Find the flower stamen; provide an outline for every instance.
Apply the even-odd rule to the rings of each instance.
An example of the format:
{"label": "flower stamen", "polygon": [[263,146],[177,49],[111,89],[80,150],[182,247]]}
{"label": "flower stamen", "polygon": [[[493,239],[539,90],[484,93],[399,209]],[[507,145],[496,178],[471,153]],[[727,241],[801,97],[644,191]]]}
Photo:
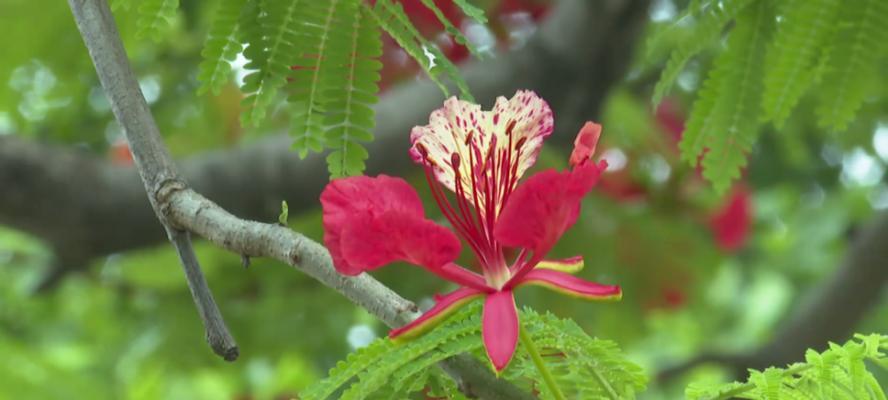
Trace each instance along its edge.
{"label": "flower stamen", "polygon": [[480,243],[476,242],[473,237],[468,234],[469,228],[464,221],[459,218],[451,205],[442,189],[432,177],[432,162],[427,156],[427,151],[424,146],[418,146],[419,150],[423,156],[425,161],[423,164],[425,175],[434,199],[445,217],[459,234],[464,237],[469,245],[482,262],[486,259],[482,253]]}

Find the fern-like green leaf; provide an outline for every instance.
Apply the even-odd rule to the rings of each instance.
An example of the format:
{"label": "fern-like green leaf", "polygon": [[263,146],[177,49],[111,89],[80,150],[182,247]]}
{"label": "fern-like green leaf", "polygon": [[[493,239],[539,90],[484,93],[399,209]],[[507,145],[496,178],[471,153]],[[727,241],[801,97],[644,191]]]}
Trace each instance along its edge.
{"label": "fern-like green leaf", "polygon": [[354,25],[355,15],[358,11],[357,3],[352,0],[323,0],[307,3],[301,12],[305,22],[300,38],[303,50],[295,64],[291,68],[292,88],[288,99],[291,103],[291,127],[290,132],[294,139],[293,147],[298,151],[300,157],[305,157],[309,151],[320,152],[324,147],[325,140],[322,120],[326,105],[323,97],[325,90],[324,84],[330,81],[324,77],[343,62],[339,59],[346,55],[345,48],[351,49],[350,43],[346,43],[346,33],[339,31]]}
{"label": "fern-like green leaf", "polygon": [[418,62],[427,73],[429,77],[442,91],[446,96],[450,96],[450,90],[441,78],[446,78],[453,82],[460,90],[460,94],[465,100],[473,101],[467,85],[456,67],[432,44],[425,39],[415,28],[404,11],[400,3],[389,0],[378,0],[374,6],[367,6],[379,25],[383,29],[413,58]]}
{"label": "fern-like green leaf", "polygon": [[139,5],[138,11],[139,15],[137,22],[137,35],[151,38],[155,40],[160,40],[164,29],[171,25],[179,6],[179,0],[142,0]]}
{"label": "fern-like green leaf", "polygon": [[260,20],[263,11],[262,6],[263,0],[247,0],[241,10],[238,23],[239,27],[238,31],[237,38],[244,46],[243,53],[248,62],[254,65],[260,65],[257,63],[264,63],[266,51],[265,37],[265,33]]}
{"label": "fern-like green leaf", "polygon": [[[441,329],[436,329],[413,341],[407,345],[385,355],[374,367],[359,374],[358,381],[342,394],[340,400],[359,400],[383,387],[398,370],[413,363],[421,362],[422,358],[436,358],[440,360],[471,349],[479,344],[478,339],[457,341],[459,346],[454,345],[446,347],[443,346],[468,335],[477,337],[480,330],[480,322],[479,313],[476,312],[474,317],[464,320],[445,330]],[[439,357],[429,357],[429,352],[438,356]],[[449,354],[444,351],[446,349],[454,352]]]}
{"label": "fern-like green leaf", "polygon": [[420,0],[426,8],[433,12],[433,13],[441,24],[445,27],[446,32],[453,36],[457,43],[465,46],[471,53],[477,57],[481,56],[476,47],[470,42],[467,39],[457,27],[453,25],[440,9],[434,2],[433,0]]}
{"label": "fern-like green leaf", "polygon": [[[651,61],[652,56],[658,49],[669,46],[667,44],[673,41],[672,36],[677,36],[675,31],[686,30],[691,30],[695,28],[699,28],[700,24],[694,16],[701,14],[702,10],[701,5],[701,0],[691,0],[684,11],[675,18],[675,20],[661,27],[654,25],[652,33],[645,43],[645,56],[647,61]],[[687,29],[688,25],[692,29]]]}
{"label": "fern-like green leaf", "polygon": [[762,372],[752,370],[748,382],[735,382],[723,385],[701,384],[690,384],[685,393],[687,398],[693,400],[720,400],[736,398],[759,400],[809,399],[838,400],[884,400],[885,395],[874,376],[866,369],[865,361],[883,362],[887,356],[883,353],[888,347],[888,336],[879,335],[859,336],[842,346],[831,344],[829,349],[820,354],[810,349],[806,354],[806,362],[793,364],[784,369],[769,368]]}
{"label": "fern-like green leaf", "polygon": [[[368,346],[350,354],[346,361],[338,363],[329,373],[328,378],[310,387],[300,395],[300,399],[309,400],[316,399],[321,400],[329,397],[349,381],[358,379],[344,394],[351,397],[368,396],[373,393],[369,391],[360,393],[353,389],[357,386],[364,388],[378,388],[380,381],[384,382],[398,370],[424,354],[434,350],[443,343],[473,333],[477,335],[480,331],[480,302],[473,302],[455,313],[437,328],[417,339],[401,344],[396,344],[386,338],[379,339]],[[407,377],[401,374],[402,381]]]}
{"label": "fern-like green leaf", "polygon": [[880,55],[885,54],[888,38],[888,2],[881,0],[858,0],[850,2],[844,2],[837,22],[838,28],[831,45],[820,93],[820,103],[817,109],[819,117],[818,121],[821,126],[837,131],[845,130],[854,117],[867,96],[877,87],[880,71],[878,62]]}
{"label": "fern-like green leaf", "polygon": [[[688,61],[702,51],[711,46],[719,40],[726,25],[755,0],[725,0],[723,1],[711,1],[705,5],[693,5],[689,9],[690,14],[678,19],[683,21],[692,16],[697,21],[693,28],[693,34],[689,35],[690,40],[684,41],[671,53],[655,87],[653,97],[653,105],[658,105],[665,95],[671,90],[672,86]],[[656,35],[649,43],[649,47],[655,47],[659,40]]]}
{"label": "fern-like green leaf", "polygon": [[750,381],[760,388],[764,400],[780,400],[784,397],[781,394],[781,390],[783,374],[780,369],[771,367],[766,369],[763,372],[755,371],[750,375]]}
{"label": "fern-like green leaf", "polygon": [[818,73],[823,69],[815,67],[826,41],[833,30],[835,16],[840,0],[820,0],[800,1],[788,1],[772,43],[769,47],[767,55],[764,83],[764,91],[762,103],[766,119],[772,120],[780,128],[805,91],[819,78]]}
{"label": "fern-like green leaf", "polygon": [[[616,344],[609,341],[590,338],[576,323],[570,320],[562,320],[550,314],[540,314],[526,308],[521,314],[522,328],[526,330],[542,354],[550,354],[545,359],[563,392],[568,398],[587,399],[607,399],[611,398],[628,399],[635,398],[635,394],[644,390],[648,378],[638,366],[625,359]],[[513,362],[516,366],[512,371],[506,370],[506,376],[518,380],[523,376],[537,383],[533,386],[540,389],[543,398],[554,398],[543,383],[542,378],[525,352],[521,351]]]}
{"label": "fern-like green leaf", "polygon": [[[240,40],[243,19],[241,15],[242,10],[249,10],[246,6],[247,0],[221,0],[206,42],[201,53],[203,60],[200,65],[198,78],[201,84],[197,92],[202,93],[209,91],[217,95],[222,86],[230,79],[231,73],[230,62],[234,61],[238,53],[242,50],[243,46]],[[259,0],[248,0],[254,3]]]}
{"label": "fern-like green leaf", "polygon": [[739,177],[741,168],[746,164],[746,153],[751,149],[758,127],[765,46],[772,23],[767,8],[769,2],[761,1],[739,15],[736,27],[729,35],[727,47],[718,57],[695,102],[680,147],[684,159],[695,165],[698,158],[702,153],[703,175],[713,184],[717,191],[723,192],[729,185],[732,179]]}
{"label": "fern-like green leaf", "polygon": [[302,21],[299,17],[305,4],[316,0],[263,0],[252,16],[246,15],[247,20],[254,19],[259,23],[245,27],[245,36],[248,46],[244,53],[249,62],[244,68],[256,70],[245,77],[243,91],[250,94],[243,100],[244,111],[242,115],[242,124],[258,126],[264,118],[268,108],[276,98],[278,92],[287,82],[291,66],[295,64],[300,53],[299,44]]}
{"label": "fern-like green leaf", "polygon": [[[330,371],[329,377],[300,394],[302,399],[325,399],[342,390],[339,399],[395,399],[410,398],[410,394],[421,391],[428,396],[445,396],[456,399],[462,399],[455,386],[434,365],[457,354],[470,353],[487,364],[480,335],[481,325],[480,318],[482,302],[476,301],[464,307],[433,330],[418,338],[402,344],[394,344],[386,339],[380,339],[369,346],[354,353]],[[568,397],[580,399],[611,398],[630,399],[646,385],[646,377],[640,368],[625,359],[614,343],[590,338],[572,321],[559,319],[549,314],[541,315],[530,310],[523,310],[520,317],[523,327],[542,351],[547,353],[547,363]],[[544,387],[543,381],[526,351],[519,347],[513,360],[502,376],[527,390]],[[551,395],[544,388],[540,395],[544,399],[552,399]]]}
{"label": "fern-like green leaf", "polygon": [[448,398],[451,400],[468,400],[458,389],[454,381],[450,377],[445,375],[442,371],[435,369],[429,375],[428,385],[426,386],[428,390],[426,393],[430,398]]}
{"label": "fern-like green leaf", "polygon": [[435,65],[431,69],[432,73],[447,76],[456,86],[460,93],[460,97],[464,100],[471,102],[475,102],[474,98],[471,94],[468,86],[457,67],[440,51],[440,49],[432,45],[426,49],[432,56],[435,61]]}
{"label": "fern-like green leaf", "polygon": [[455,4],[461,9],[463,13],[471,18],[480,24],[486,25],[488,21],[483,10],[477,7],[476,7],[467,0],[453,0],[454,4]]}
{"label": "fern-like green leaf", "polygon": [[350,32],[343,36],[343,46],[334,45],[335,51],[331,53],[331,58],[341,60],[332,66],[330,74],[324,77],[325,87],[323,95],[327,100],[327,112],[324,118],[327,146],[334,149],[327,158],[329,171],[333,177],[356,175],[364,171],[364,161],[369,156],[360,142],[373,140],[372,131],[375,125],[375,112],[371,106],[377,101],[378,82],[382,65],[377,59],[382,53],[382,48],[379,27],[367,9],[362,9],[356,4],[351,12],[353,16]]}

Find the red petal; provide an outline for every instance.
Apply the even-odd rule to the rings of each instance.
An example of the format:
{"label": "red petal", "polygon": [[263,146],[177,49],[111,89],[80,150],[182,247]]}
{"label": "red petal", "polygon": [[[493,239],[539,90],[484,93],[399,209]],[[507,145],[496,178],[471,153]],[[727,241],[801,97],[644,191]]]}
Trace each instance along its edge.
{"label": "red petal", "polygon": [[542,286],[570,296],[591,300],[620,300],[622,296],[621,288],[618,286],[604,285],[584,280],[563,272],[553,270],[537,269],[528,273],[518,282],[516,286],[520,286],[529,284]]}
{"label": "red petal", "polygon": [[515,352],[519,334],[519,322],[513,294],[511,291],[499,291],[488,295],[485,302],[482,318],[482,337],[488,357],[498,373],[506,368]]}
{"label": "red petal", "polygon": [[364,271],[371,270],[397,260],[402,260],[434,270],[456,259],[460,251],[460,242],[453,233],[425,218],[420,199],[414,190],[402,179],[381,175],[375,178],[362,176],[333,180],[324,190],[321,196],[325,232],[324,241],[331,254],[335,266],[339,272],[348,275],[356,275]]}
{"label": "red petal", "polygon": [[430,309],[413,321],[399,328],[391,330],[388,336],[394,340],[405,340],[416,337],[427,331],[435,326],[448,316],[470,301],[482,295],[480,291],[468,288],[461,288],[442,296],[436,296],[436,304]]}
{"label": "red petal", "polygon": [[507,246],[526,248],[535,252],[534,257],[542,258],[566,230],[575,223],[579,213],[582,198],[595,185],[601,172],[607,167],[603,161],[597,165],[593,163],[586,163],[579,165],[571,171],[559,172],[552,170],[543,171],[531,177],[513,192],[497,221],[494,232],[496,240]]}
{"label": "red petal", "polygon": [[601,125],[591,122],[586,122],[576,137],[574,144],[575,146],[571,154],[569,161],[569,166],[574,167],[583,163],[590,159],[594,154],[601,132]]}

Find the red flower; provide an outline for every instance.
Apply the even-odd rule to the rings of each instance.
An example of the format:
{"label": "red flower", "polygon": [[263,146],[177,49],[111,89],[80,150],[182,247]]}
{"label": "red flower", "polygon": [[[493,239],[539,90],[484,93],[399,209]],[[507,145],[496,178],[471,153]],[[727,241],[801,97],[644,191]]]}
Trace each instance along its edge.
{"label": "red flower", "polygon": [[751,224],[752,209],[749,191],[742,187],[734,190],[727,202],[711,218],[710,223],[710,227],[714,235],[719,248],[727,252],[733,252],[740,249],[745,243],[748,237]]}
{"label": "red flower", "polygon": [[[435,199],[456,233],[465,241],[477,257],[481,275],[455,264],[461,245],[455,234],[425,217],[418,195],[404,180],[386,176],[345,178],[332,181],[321,195],[326,244],[340,273],[354,275],[375,269],[397,260],[408,261],[462,287],[436,299],[436,304],[418,319],[389,333],[394,340],[415,337],[471,299],[484,297],[482,335],[488,357],[497,371],[503,370],[512,358],[518,340],[519,324],[513,290],[522,285],[539,285],[581,298],[595,300],[621,299],[621,288],[584,281],[569,274],[583,267],[583,258],[578,256],[562,260],[543,259],[563,233],[577,221],[582,198],[596,183],[607,163],[590,161],[602,127],[589,121],[580,132],[570,159],[571,169],[566,171],[547,170],[536,174],[519,186],[518,180],[535,161],[543,141],[553,130],[552,114],[548,105],[533,92],[520,91],[511,99],[499,98],[492,111],[482,111],[480,106],[452,98],[431,114],[429,125],[415,127],[411,134],[411,157],[424,168]],[[518,255],[513,260],[506,260],[506,249],[517,249]],[[455,193],[455,205],[446,196],[444,188]]]}

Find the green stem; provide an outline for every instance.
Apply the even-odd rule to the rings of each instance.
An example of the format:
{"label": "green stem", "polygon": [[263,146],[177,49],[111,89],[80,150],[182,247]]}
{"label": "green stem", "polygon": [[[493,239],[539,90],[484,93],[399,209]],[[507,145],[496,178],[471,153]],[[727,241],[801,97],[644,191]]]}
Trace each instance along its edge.
{"label": "green stem", "polygon": [[542,376],[544,381],[556,400],[565,400],[564,394],[561,391],[554,378],[546,367],[542,358],[530,337],[523,328],[519,328],[519,338],[523,346],[530,355],[535,366]]}

